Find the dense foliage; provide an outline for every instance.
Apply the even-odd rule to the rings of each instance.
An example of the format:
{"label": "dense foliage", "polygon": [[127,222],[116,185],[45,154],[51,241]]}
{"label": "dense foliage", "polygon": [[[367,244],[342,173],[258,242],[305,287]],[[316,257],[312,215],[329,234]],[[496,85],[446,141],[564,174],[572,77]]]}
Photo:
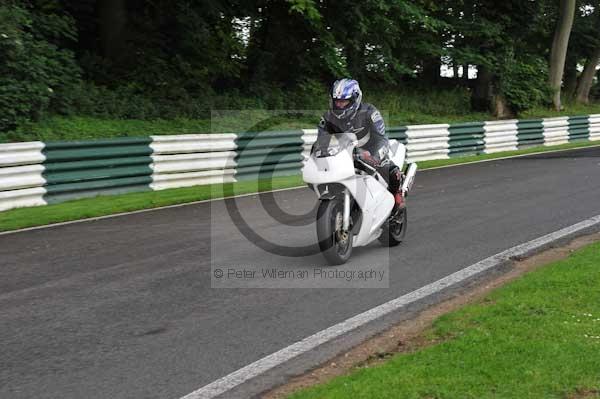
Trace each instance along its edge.
{"label": "dense foliage", "polygon": [[[429,0],[319,0],[204,0],[200,1],[130,0],[4,0],[0,6],[0,131],[10,130],[23,123],[53,114],[142,119],[186,117],[207,119],[212,109],[285,108],[321,108],[326,87],[338,76],[353,76],[370,89],[426,91],[461,88],[470,91],[473,110],[489,111],[500,98],[512,114],[549,102],[551,95],[547,85],[548,59],[558,13],[557,1]],[[577,79],[577,64],[583,65],[599,45],[597,32],[599,12],[593,2],[580,1],[569,47],[566,76]],[[456,71],[462,68],[462,77],[440,77],[441,67]],[[465,76],[467,70],[478,73],[476,79]]]}

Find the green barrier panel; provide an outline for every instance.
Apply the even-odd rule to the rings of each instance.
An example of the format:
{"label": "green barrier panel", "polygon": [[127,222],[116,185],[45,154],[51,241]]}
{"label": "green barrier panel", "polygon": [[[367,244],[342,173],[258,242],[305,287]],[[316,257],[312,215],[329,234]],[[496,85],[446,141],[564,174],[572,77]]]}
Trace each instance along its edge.
{"label": "green barrier panel", "polygon": [[544,133],[543,123],[543,119],[534,119],[530,120],[518,120],[517,125],[518,130],[517,132],[518,148],[530,146],[539,145],[544,143],[544,138],[543,131]]}
{"label": "green barrier panel", "polygon": [[84,185],[79,185],[75,187],[71,186],[66,186],[60,185],[52,186],[52,192],[47,193],[44,198],[48,204],[53,204],[75,199],[94,197],[101,195],[113,195],[137,192],[151,191],[149,184],[151,179],[146,178],[144,179],[134,179],[130,181],[112,182],[109,186],[105,185],[100,187],[96,187],[88,183]]}
{"label": "green barrier panel", "polygon": [[399,127],[395,127],[386,129],[386,131],[390,139],[395,139],[404,144],[408,143],[407,142],[407,137],[406,130],[407,132],[407,127],[403,126]]}
{"label": "green barrier panel", "polygon": [[42,175],[46,181],[47,194],[43,198],[48,202],[58,202],[69,199],[105,194],[121,193],[149,189],[149,185],[152,181],[151,157],[152,151],[150,145],[153,140],[149,137],[141,138],[119,138],[103,140],[60,142],[47,142],[43,152],[46,157],[44,164],[45,170]]}
{"label": "green barrier panel", "polygon": [[83,148],[88,147],[115,146],[120,146],[142,144],[146,144],[148,145],[152,143],[151,137],[124,137],[120,138],[116,138],[95,140],[85,140],[63,141],[50,141],[44,143],[46,149],[67,149],[77,147]]}
{"label": "green barrier panel", "polygon": [[568,122],[569,142],[574,141],[589,140],[590,135],[589,126],[589,116],[576,116],[574,117],[569,117]]}
{"label": "green barrier panel", "polygon": [[79,182],[72,183],[58,184],[51,185],[46,187],[48,194],[54,194],[70,192],[75,192],[89,190],[94,190],[117,187],[132,186],[143,184],[150,184],[152,180],[151,176],[139,176],[137,177],[121,178]]}
{"label": "green barrier panel", "polygon": [[246,156],[240,159],[240,162],[236,166],[236,170],[239,172],[248,167],[255,166],[277,164],[298,163],[303,161],[302,154],[298,153],[276,153],[272,154],[262,154],[255,156]]}
{"label": "green barrier panel", "polygon": [[297,131],[249,132],[239,133],[235,139],[235,143],[237,147],[236,151],[241,152],[247,149],[254,148],[277,147],[293,147],[302,146],[304,143],[302,139],[303,131],[298,129]]}
{"label": "green barrier panel", "polygon": [[480,154],[484,151],[485,147],[484,145],[479,145],[481,146],[470,146],[451,149],[449,149],[448,156],[452,158],[453,157],[460,157],[470,155],[476,155]]}
{"label": "green barrier panel", "polygon": [[235,140],[236,148],[236,170],[235,175],[236,179],[267,178],[272,176],[297,174],[302,166],[302,152],[304,148],[303,130],[296,131],[270,132],[246,132],[238,134]]}
{"label": "green barrier panel", "polygon": [[449,147],[448,152],[448,157],[456,157],[465,156],[470,154],[475,155],[483,153],[485,148],[485,143],[484,138],[485,134],[484,123],[480,122],[468,122],[470,123],[465,123],[450,125],[448,129],[449,133],[448,142]]}
{"label": "green barrier panel", "polygon": [[297,163],[276,164],[268,165],[252,166],[240,170],[236,170],[236,180],[248,180],[267,179],[278,176],[283,176],[298,175],[303,163],[299,162]]}
{"label": "green barrier panel", "polygon": [[131,156],[133,157],[103,159],[84,161],[72,161],[48,163],[44,164],[46,172],[75,171],[110,167],[114,167],[134,165],[148,165],[151,158],[147,156]]}
{"label": "green barrier panel", "polygon": [[481,140],[464,140],[466,141],[456,142],[448,149],[450,153],[463,151],[467,148],[483,148],[485,147],[485,143]]}
{"label": "green barrier panel", "polygon": [[109,180],[122,177],[151,176],[152,172],[147,163],[146,165],[136,166],[117,167],[67,171],[61,172],[45,173],[45,179],[49,185],[66,183],[92,181],[93,180]]}
{"label": "green barrier panel", "polygon": [[483,153],[483,148],[479,147],[474,147],[476,148],[469,149],[465,149],[460,151],[450,152],[448,153],[448,157],[451,158],[457,158],[471,156],[479,155]]}
{"label": "green barrier panel", "polygon": [[485,134],[484,123],[482,122],[470,122],[466,123],[463,123],[450,125],[448,129],[450,138],[457,135],[466,134],[476,135],[481,137]]}
{"label": "green barrier panel", "polygon": [[466,140],[483,140],[484,136],[483,134],[456,134],[458,135],[451,136],[447,139],[449,143],[456,142]]}
{"label": "green barrier panel", "polygon": [[47,157],[45,163],[71,161],[75,161],[99,159],[135,156],[152,155],[152,149],[150,148],[151,138],[143,140],[139,139],[135,140],[117,139],[86,142],[63,142],[47,143],[42,153]]}

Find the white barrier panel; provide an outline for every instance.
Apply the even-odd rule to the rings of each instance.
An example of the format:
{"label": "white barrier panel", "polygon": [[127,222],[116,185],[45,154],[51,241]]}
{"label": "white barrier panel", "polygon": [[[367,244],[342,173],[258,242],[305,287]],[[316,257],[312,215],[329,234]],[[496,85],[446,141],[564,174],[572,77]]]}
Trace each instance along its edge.
{"label": "white barrier panel", "polygon": [[302,157],[303,155],[303,160],[307,160],[310,154],[310,151],[317,137],[318,131],[317,129],[302,129],[303,132],[302,139],[304,143],[303,148]]}
{"label": "white barrier panel", "polygon": [[589,118],[589,122],[590,140],[597,141],[595,140],[600,140],[600,115],[596,114],[594,115],[590,115]]}
{"label": "white barrier panel", "polygon": [[428,141],[418,140],[412,140],[406,143],[408,151],[430,151],[435,152],[435,151],[439,152],[443,150],[446,150],[450,147],[446,138],[440,139],[425,139]]}
{"label": "white barrier panel", "polygon": [[423,161],[433,159],[448,159],[449,135],[449,124],[435,124],[433,125],[412,125],[408,126],[406,131],[407,141],[406,145],[407,149],[407,158],[408,162]]}
{"label": "white barrier panel", "polygon": [[489,121],[485,122],[484,127],[485,132],[484,137],[485,146],[484,151],[486,153],[493,153],[497,152],[517,150],[518,142],[517,135],[518,129],[517,124],[517,120],[503,120],[501,121]]}
{"label": "white barrier panel", "polygon": [[44,163],[45,157],[42,153],[45,144],[41,142],[24,142],[22,143],[18,143],[0,144],[0,167],[37,164]]}
{"label": "white barrier panel", "polygon": [[235,140],[237,136],[234,134],[188,134],[190,135],[156,136],[151,136],[152,142],[150,145],[154,154],[174,154],[204,152],[227,151],[236,150]]}
{"label": "white barrier panel", "polygon": [[46,201],[43,199],[46,189],[42,187],[38,187],[34,188],[30,188],[17,190],[4,191],[0,191],[0,211],[16,208],[47,205]]}
{"label": "white barrier panel", "polygon": [[407,126],[406,134],[408,138],[416,139],[420,139],[434,137],[440,138],[443,137],[449,137],[449,129],[450,125],[446,124],[431,124],[427,125],[411,125]]}
{"label": "white barrier panel", "polygon": [[235,151],[228,151],[226,152],[194,153],[188,154],[160,155],[152,155],[151,157],[153,162],[151,166],[155,173],[172,173],[196,171],[235,168]]}
{"label": "white barrier panel", "polygon": [[425,151],[408,153],[407,158],[407,163],[422,161],[440,159],[447,159],[448,155],[447,150],[440,150],[439,152],[431,151]]}
{"label": "white barrier panel", "polygon": [[0,191],[12,190],[35,187],[42,187],[46,182],[42,175],[44,169],[43,165],[39,164],[37,165],[32,165],[0,168]]}
{"label": "white barrier panel", "polygon": [[543,132],[544,138],[544,145],[549,146],[568,143],[569,134],[568,129],[569,128],[568,117],[557,117],[555,118],[545,118],[542,123],[544,128]]}
{"label": "white barrier panel", "polygon": [[150,184],[151,189],[156,190],[160,190],[172,188],[186,187],[200,185],[236,182],[235,181],[235,169],[227,169],[223,170],[212,170],[184,173],[178,173],[156,174],[152,176],[154,182]]}
{"label": "white barrier panel", "polygon": [[45,168],[42,164],[45,159],[42,151],[45,146],[42,142],[26,142],[22,143],[0,144],[0,211],[16,208],[33,206],[46,205],[46,201],[42,198],[47,191],[42,187],[47,183],[42,174]]}
{"label": "white barrier panel", "polygon": [[151,187],[154,190],[229,182],[235,182],[234,176],[236,165],[235,159],[236,153],[235,134],[195,135],[160,136],[152,136],[153,141],[150,146],[153,150],[151,167],[153,171]]}

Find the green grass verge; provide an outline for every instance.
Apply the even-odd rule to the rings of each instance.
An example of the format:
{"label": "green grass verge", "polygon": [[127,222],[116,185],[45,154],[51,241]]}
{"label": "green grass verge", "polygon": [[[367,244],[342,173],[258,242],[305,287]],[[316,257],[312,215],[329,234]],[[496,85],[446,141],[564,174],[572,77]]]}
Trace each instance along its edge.
{"label": "green grass verge", "polygon": [[383,365],[355,370],[350,375],[337,378],[327,384],[314,387],[289,396],[294,399],[329,398],[546,398],[598,397],[600,393],[600,252],[600,242],[575,252],[565,260],[553,263],[493,292],[481,301],[439,318],[425,335],[433,344],[410,353],[397,355]]}
{"label": "green grass verge", "polygon": [[[81,199],[39,207],[21,208],[0,212],[0,231],[7,231],[36,226],[139,210],[203,200],[264,191],[301,186],[303,182],[300,176],[289,176],[287,177],[277,177],[272,180],[236,182],[223,187],[223,185],[212,185],[115,195]],[[598,145],[600,142],[581,142],[549,147],[535,147],[523,150],[439,160],[418,162],[420,170],[436,167],[474,162],[510,156]]]}

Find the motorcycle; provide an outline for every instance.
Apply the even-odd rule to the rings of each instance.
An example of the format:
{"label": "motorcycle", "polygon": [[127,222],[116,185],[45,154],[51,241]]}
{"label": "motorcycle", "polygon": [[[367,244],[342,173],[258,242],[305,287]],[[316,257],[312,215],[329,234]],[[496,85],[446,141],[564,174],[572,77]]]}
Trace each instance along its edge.
{"label": "motorcycle", "polygon": [[[316,225],[320,251],[331,265],[341,265],[350,258],[353,247],[365,246],[377,239],[385,246],[391,247],[403,242],[407,228],[407,213],[406,206],[394,210],[394,197],[387,188],[387,183],[383,176],[361,158],[357,145],[358,141],[355,133],[319,134],[311,152],[302,169],[303,180],[317,195],[319,202]],[[390,140],[391,159],[401,169],[403,178],[401,188],[405,198],[413,185],[417,169],[417,163],[405,165],[406,149],[404,145],[395,140]]]}

